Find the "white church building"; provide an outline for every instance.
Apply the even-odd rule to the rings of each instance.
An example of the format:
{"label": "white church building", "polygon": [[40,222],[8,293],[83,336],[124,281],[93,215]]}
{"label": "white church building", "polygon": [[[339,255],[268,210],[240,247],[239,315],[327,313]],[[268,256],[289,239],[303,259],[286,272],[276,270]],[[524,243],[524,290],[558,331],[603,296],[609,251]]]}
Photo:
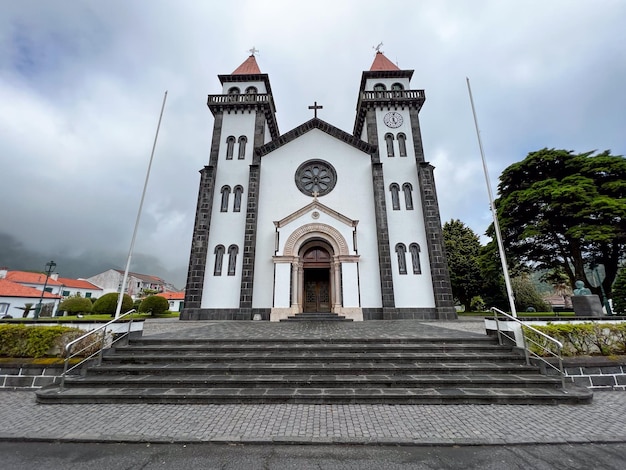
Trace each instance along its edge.
{"label": "white church building", "polygon": [[182,319],[249,320],[254,318],[275,321],[303,312],[332,312],[357,320],[418,319],[456,319],[448,272],[432,166],[424,158],[418,114],[426,98],[423,90],[410,88],[413,70],[401,70],[378,51],[369,71],[363,72],[359,89],[354,127],[351,135],[316,117],[283,134],[279,133],[273,96],[268,75],[261,72],[253,54],[230,75],[219,75],[223,93],[208,96],[208,106],[215,119],[208,165],[200,171],[200,184]]}

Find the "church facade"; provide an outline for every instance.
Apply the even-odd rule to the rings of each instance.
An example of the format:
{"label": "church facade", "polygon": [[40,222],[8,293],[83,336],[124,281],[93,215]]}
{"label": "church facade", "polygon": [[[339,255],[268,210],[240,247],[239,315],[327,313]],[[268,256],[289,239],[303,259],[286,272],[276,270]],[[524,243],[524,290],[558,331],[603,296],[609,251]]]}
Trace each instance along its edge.
{"label": "church facade", "polygon": [[418,114],[426,98],[423,90],[411,89],[412,70],[401,70],[381,53],[377,52],[370,70],[362,73],[353,132],[349,134],[316,117],[284,134],[279,133],[269,75],[261,73],[253,54],[230,75],[219,75],[223,93],[208,96],[208,106],[215,119],[208,165],[200,171],[200,183],[182,320],[210,319],[225,320],[279,320],[301,312],[333,312],[357,320],[414,319],[456,319],[444,249],[441,225],[432,166],[424,158]]}

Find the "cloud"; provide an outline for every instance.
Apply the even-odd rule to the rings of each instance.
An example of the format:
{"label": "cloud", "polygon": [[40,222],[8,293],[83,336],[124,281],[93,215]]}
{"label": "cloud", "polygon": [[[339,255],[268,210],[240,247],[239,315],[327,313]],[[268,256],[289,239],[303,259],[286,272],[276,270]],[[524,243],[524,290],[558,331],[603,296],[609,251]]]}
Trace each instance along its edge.
{"label": "cloud", "polygon": [[414,69],[413,88],[425,89],[427,100],[420,114],[426,158],[435,165],[442,219],[459,218],[481,234],[491,221],[465,79],[470,76],[493,186],[502,170],[535,149],[553,147],[582,151],[607,148],[624,155],[626,56],[625,3],[610,1],[593,4],[563,0],[514,2],[457,0],[409,2],[338,1],[321,0],[307,4],[282,1],[179,2],[24,0],[3,5],[0,29],[0,231],[21,243],[23,257],[8,256],[12,249],[2,251],[13,267],[39,269],[51,256],[66,256],[69,264],[83,259],[86,272],[91,260],[124,267],[164,91],[169,93],[138,234],[134,264],[145,258],[144,268],[171,272],[177,285],[184,284],[195,211],[199,169],[208,162],[213,120],[206,106],[206,95],[222,90],[216,75],[231,72],[243,61],[252,45],[261,50],[258,61],[262,70],[270,75],[280,129],[284,133],[312,117],[308,106],[316,101],[324,106],[319,117],[351,133],[361,73],[373,62],[373,46],[383,41],[385,54],[403,68]]}

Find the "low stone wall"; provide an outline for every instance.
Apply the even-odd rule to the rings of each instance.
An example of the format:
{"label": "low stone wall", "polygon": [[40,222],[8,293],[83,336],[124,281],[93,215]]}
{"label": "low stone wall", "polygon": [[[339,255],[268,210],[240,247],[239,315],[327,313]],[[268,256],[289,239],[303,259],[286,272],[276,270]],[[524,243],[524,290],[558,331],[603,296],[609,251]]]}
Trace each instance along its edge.
{"label": "low stone wall", "polygon": [[16,363],[5,365],[0,363],[0,390],[26,390],[37,389],[59,381],[63,370],[63,365],[45,365],[23,364]]}
{"label": "low stone wall", "polygon": [[564,367],[568,379],[572,381],[574,384],[584,386],[594,390],[615,390],[626,391],[626,358],[621,357],[616,360],[600,357],[591,357],[589,358],[575,358],[564,360]]}

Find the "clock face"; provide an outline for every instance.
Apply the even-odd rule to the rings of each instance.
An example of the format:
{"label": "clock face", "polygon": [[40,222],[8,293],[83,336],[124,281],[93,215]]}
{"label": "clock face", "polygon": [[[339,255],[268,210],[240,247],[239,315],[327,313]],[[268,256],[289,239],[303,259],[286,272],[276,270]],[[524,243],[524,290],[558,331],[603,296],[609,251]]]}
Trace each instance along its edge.
{"label": "clock face", "polygon": [[403,118],[401,114],[396,112],[390,112],[385,115],[383,120],[386,126],[390,127],[391,128],[396,128],[401,126],[403,122]]}

